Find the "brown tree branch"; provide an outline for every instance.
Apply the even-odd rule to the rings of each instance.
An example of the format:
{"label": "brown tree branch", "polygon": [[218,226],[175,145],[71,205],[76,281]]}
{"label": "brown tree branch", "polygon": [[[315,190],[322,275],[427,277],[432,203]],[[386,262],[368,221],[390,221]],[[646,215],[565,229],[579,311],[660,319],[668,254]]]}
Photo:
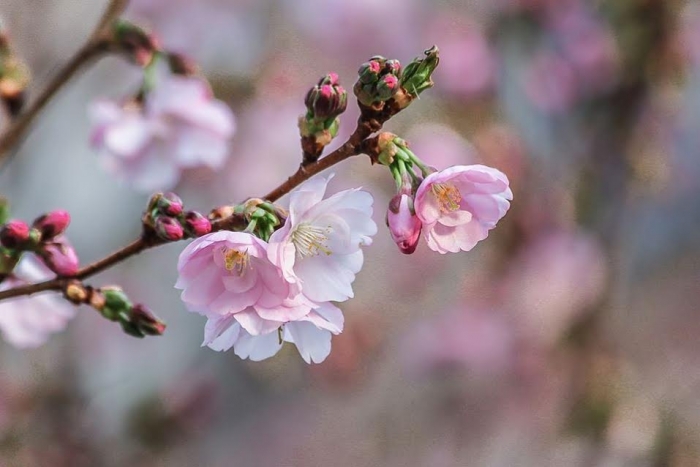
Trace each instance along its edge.
{"label": "brown tree branch", "polygon": [[14,120],[10,127],[0,138],[0,167],[6,161],[12,149],[18,145],[36,118],[64,85],[69,82],[78,71],[108,50],[108,39],[112,22],[119,17],[128,4],[128,0],[111,0],[100,20],[87,41],[49,83],[29,107]]}
{"label": "brown tree branch", "polygon": [[[65,291],[66,287],[77,280],[84,280],[150,248],[169,243],[147,233],[140,238],[106,257],[99,260],[80,269],[75,276],[57,278],[38,283],[16,287],[0,292],[0,301],[21,296],[26,296],[45,291]],[[381,128],[382,124],[375,119],[360,118],[356,129],[345,144],[328,155],[311,164],[300,167],[297,172],[263,198],[269,201],[274,202],[314,175],[353,156],[361,154],[365,151],[365,143],[370,135]],[[235,214],[226,218],[212,222],[212,231],[227,230],[240,223]]]}

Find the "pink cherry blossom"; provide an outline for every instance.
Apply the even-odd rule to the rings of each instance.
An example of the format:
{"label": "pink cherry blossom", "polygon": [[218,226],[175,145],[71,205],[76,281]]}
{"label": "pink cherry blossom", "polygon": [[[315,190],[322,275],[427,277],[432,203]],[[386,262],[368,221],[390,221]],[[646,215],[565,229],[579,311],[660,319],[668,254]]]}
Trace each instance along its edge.
{"label": "pink cherry blossom", "polygon": [[512,195],[506,175],[496,169],[481,165],[456,166],[428,175],[417,189],[415,200],[415,208],[417,216],[423,223],[423,229],[429,248],[442,254],[449,252],[469,251],[480,241],[487,237],[488,233],[505,214],[509,208]]}
{"label": "pink cherry blossom", "polygon": [[[52,334],[63,330],[69,320],[75,316],[75,308],[57,296],[48,294],[29,297],[22,297],[0,302],[0,330],[5,340],[12,345],[19,348],[33,348],[44,344]],[[30,282],[35,282],[50,279],[52,275],[35,257],[25,256],[15,269],[14,274],[0,283],[0,291],[4,290]]]}
{"label": "pink cherry blossom", "polygon": [[212,318],[229,317],[234,319],[252,335],[265,334],[277,328],[281,323],[304,317],[312,306],[300,297],[294,285],[288,283],[277,266],[269,261],[267,255],[267,243],[248,233],[221,231],[205,235],[195,240],[182,251],[178,264],[179,277],[175,287],[183,290],[181,298],[190,310]]}
{"label": "pink cherry blossom", "polygon": [[268,331],[257,335],[251,334],[235,319],[235,315],[209,318],[205,328],[205,338],[203,344],[217,351],[224,351],[233,347],[235,354],[244,359],[259,361],[274,356],[281,348],[284,341],[293,343],[306,363],[320,363],[329,355],[331,348],[331,337],[342,332],[344,320],[342,313],[339,309],[327,301],[294,322],[288,322],[282,325],[276,321],[264,326]]}
{"label": "pink cherry blossom", "polygon": [[390,202],[388,207],[386,220],[392,238],[402,252],[409,255],[415,251],[420,236],[421,228],[421,222],[415,214],[413,207],[413,201],[412,197],[406,194],[397,194]]}
{"label": "pink cherry blossom", "polygon": [[104,100],[95,102],[90,109],[91,118],[94,124],[92,143],[98,150],[106,168],[138,190],[147,191],[170,188],[178,182],[181,169],[202,166],[216,169],[222,167],[227,154],[227,144],[235,129],[234,117],[230,109],[222,102],[214,99],[206,82],[199,79],[176,76],[169,76],[161,79],[152,91],[147,94],[143,106],[132,102],[125,105],[112,101]]}
{"label": "pink cherry blossom", "polygon": [[314,177],[291,193],[289,215],[285,225],[271,236],[269,254],[271,261],[279,265],[288,281],[300,285],[305,296],[317,303],[329,301],[343,301],[353,297],[352,283],[363,264],[363,253],[360,246],[370,245],[377,228],[371,216],[373,199],[368,192],[356,189],[342,191],[324,200],[327,184],[331,177]]}

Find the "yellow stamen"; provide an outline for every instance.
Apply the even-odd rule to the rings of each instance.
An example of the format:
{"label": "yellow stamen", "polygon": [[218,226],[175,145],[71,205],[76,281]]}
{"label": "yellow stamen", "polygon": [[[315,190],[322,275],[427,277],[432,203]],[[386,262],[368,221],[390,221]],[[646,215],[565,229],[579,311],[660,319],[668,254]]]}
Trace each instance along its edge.
{"label": "yellow stamen", "polygon": [[238,276],[243,276],[250,265],[250,260],[249,255],[246,250],[242,252],[234,249],[226,249],[223,251],[225,268],[229,271],[235,271]]}
{"label": "yellow stamen", "polygon": [[431,190],[438,202],[441,211],[446,213],[455,211],[459,209],[462,198],[458,188],[451,184],[447,183],[437,183],[432,185]]}
{"label": "yellow stamen", "polygon": [[332,252],[327,246],[328,238],[331,227],[324,228],[305,223],[301,223],[295,228],[291,235],[291,240],[296,249],[297,257],[304,258],[317,255],[321,252],[329,256]]}

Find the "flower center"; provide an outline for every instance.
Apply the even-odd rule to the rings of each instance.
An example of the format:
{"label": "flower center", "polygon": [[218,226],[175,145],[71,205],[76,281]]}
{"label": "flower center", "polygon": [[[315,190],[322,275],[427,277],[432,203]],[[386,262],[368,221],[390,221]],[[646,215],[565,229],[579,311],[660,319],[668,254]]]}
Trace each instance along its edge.
{"label": "flower center", "polygon": [[235,271],[238,276],[243,276],[250,265],[250,258],[247,251],[243,251],[243,252],[233,249],[224,248],[223,253],[225,267],[228,272]]}
{"label": "flower center", "polygon": [[300,223],[294,230],[291,235],[291,240],[296,249],[297,257],[304,258],[317,255],[322,252],[329,256],[332,252],[327,246],[328,236],[331,230],[330,226],[325,228],[305,223]]}
{"label": "flower center", "polygon": [[451,184],[447,183],[437,183],[432,185],[431,190],[438,202],[440,210],[444,213],[447,213],[455,211],[459,209],[462,198],[458,188]]}

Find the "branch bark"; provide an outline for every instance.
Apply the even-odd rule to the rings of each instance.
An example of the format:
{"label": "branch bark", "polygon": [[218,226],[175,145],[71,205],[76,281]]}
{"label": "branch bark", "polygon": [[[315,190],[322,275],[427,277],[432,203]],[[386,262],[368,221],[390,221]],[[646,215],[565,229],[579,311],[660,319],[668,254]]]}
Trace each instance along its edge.
{"label": "branch bark", "polygon": [[16,118],[0,139],[0,167],[6,162],[12,149],[16,147],[24,137],[34,121],[58,92],[85,66],[108,51],[110,27],[113,21],[119,17],[128,4],[128,0],[111,0],[101,18],[87,41],[49,83],[29,107]]}

